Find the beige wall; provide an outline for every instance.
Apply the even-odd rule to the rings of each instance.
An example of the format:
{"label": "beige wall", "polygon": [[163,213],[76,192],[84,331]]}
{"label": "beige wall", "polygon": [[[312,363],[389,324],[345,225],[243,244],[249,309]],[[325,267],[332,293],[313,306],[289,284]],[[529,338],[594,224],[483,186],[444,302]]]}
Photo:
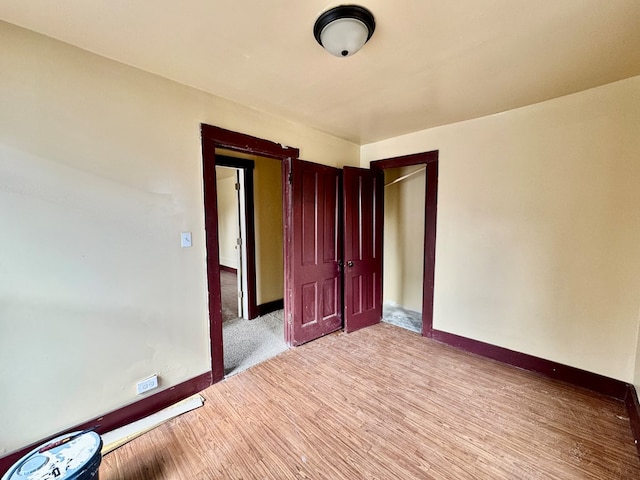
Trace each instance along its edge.
{"label": "beige wall", "polygon": [[[385,170],[384,210],[383,273],[383,290],[384,302],[396,304],[413,311],[422,312],[423,289],[422,282],[415,280],[423,278],[424,247],[424,214],[425,186],[426,176],[423,165]],[[408,174],[412,175],[403,179]]]}
{"label": "beige wall", "polygon": [[282,161],[259,157],[255,157],[254,184],[254,197],[256,256],[256,299],[258,305],[284,298],[283,224]]}
{"label": "beige wall", "polygon": [[[200,137],[200,124],[204,122],[300,148],[303,158],[331,165],[358,164],[358,146],[284,120],[224,100],[4,23],[0,23],[0,238],[0,426],[0,455],[86,420],[136,401],[135,382],[157,372],[162,390],[210,370]],[[180,248],[180,231],[193,232],[193,248]]]}
{"label": "beige wall", "polygon": [[640,300],[640,99],[640,76],[591,90],[496,115],[418,132],[361,147],[361,165],[369,165],[369,161],[436,149],[440,150],[434,313],[434,328],[526,353],[626,381],[638,381],[637,335]]}
{"label": "beige wall", "polygon": [[237,240],[239,236],[239,219],[238,198],[235,186],[237,182],[235,169],[223,167],[216,167],[217,189],[218,228],[219,252],[220,264],[226,266],[237,269],[238,267],[238,261]]}

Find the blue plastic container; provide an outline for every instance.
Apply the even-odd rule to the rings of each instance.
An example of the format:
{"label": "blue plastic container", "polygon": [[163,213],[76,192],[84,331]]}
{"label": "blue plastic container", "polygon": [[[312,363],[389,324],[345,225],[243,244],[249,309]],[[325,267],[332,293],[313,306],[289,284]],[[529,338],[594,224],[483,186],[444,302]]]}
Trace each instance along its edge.
{"label": "blue plastic container", "polygon": [[94,432],[79,431],[60,436],[33,450],[16,462],[2,478],[2,480],[98,480],[100,475],[98,471],[101,460],[102,438]]}

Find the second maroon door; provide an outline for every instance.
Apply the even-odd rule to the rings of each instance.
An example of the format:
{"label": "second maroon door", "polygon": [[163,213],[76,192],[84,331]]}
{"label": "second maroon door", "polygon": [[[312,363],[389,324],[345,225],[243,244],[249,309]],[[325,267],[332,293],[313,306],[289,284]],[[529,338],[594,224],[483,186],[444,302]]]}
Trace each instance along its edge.
{"label": "second maroon door", "polygon": [[383,221],[383,179],[381,171],[346,167],[343,170],[344,215],[344,331],[351,332],[378,323],[382,316],[382,253]]}

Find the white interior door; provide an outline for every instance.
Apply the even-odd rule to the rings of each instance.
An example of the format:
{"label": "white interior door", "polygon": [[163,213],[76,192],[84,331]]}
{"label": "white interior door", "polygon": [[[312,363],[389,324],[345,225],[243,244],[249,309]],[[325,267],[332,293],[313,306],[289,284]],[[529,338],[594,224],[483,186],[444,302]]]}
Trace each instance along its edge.
{"label": "white interior door", "polygon": [[246,256],[247,246],[246,217],[245,186],[243,173],[240,169],[236,169],[238,208],[238,230],[239,234],[237,243],[238,261],[237,279],[238,291],[238,316],[242,318],[248,319],[248,295],[245,294],[248,290],[248,279],[246,273],[248,271],[247,264],[247,254]]}

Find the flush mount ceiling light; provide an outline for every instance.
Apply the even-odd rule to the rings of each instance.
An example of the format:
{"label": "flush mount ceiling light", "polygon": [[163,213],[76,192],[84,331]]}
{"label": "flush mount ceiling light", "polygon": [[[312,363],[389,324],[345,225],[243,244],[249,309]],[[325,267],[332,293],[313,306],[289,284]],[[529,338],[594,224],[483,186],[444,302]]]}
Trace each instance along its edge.
{"label": "flush mount ceiling light", "polygon": [[340,57],[350,56],[360,50],[373,34],[375,29],[375,19],[370,11],[357,5],[343,5],[331,9],[320,15],[314,24],[314,35],[318,43],[329,52],[334,55]]}

